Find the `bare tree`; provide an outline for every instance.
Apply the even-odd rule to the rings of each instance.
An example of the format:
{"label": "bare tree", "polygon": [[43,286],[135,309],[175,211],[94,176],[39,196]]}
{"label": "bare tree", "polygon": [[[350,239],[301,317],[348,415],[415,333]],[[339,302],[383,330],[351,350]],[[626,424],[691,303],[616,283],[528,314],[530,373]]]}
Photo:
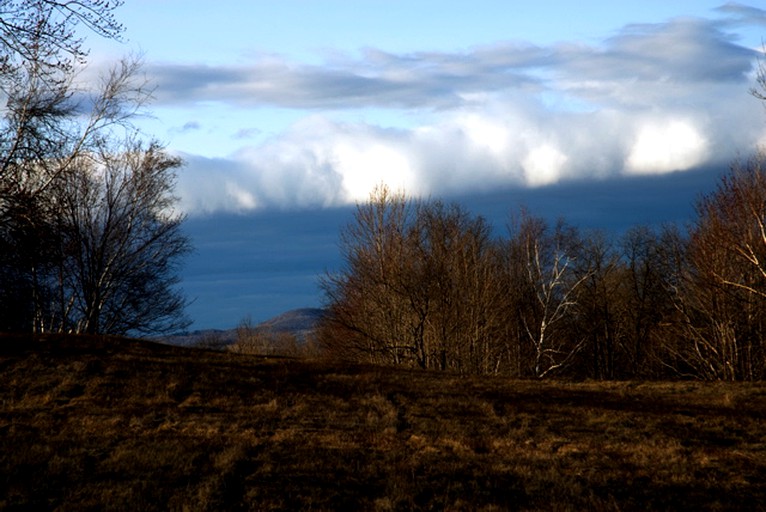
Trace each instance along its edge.
{"label": "bare tree", "polygon": [[111,38],[118,38],[124,29],[114,16],[114,11],[124,3],[119,0],[0,0],[0,52],[2,52],[4,65],[11,66],[18,60],[32,60],[39,50],[38,46],[45,47],[51,56],[57,55],[57,59],[51,59],[51,65],[57,67],[64,63],[72,64],[76,61],[82,61],[88,53],[84,46],[83,34],[77,32],[78,27],[83,26],[102,37]]}
{"label": "bare tree", "polygon": [[494,247],[490,227],[483,218],[473,216],[457,204],[446,205],[440,201],[433,200],[422,204],[417,213],[417,225],[412,232],[418,234],[412,237],[421,271],[413,288],[427,295],[430,306],[430,313],[425,329],[428,358],[428,366],[444,370],[448,369],[468,373],[491,373],[499,370],[495,341],[504,322],[497,298],[504,293],[499,283],[499,268],[493,252]]}
{"label": "bare tree", "polygon": [[497,278],[499,274],[488,224],[480,217],[473,217],[458,205],[446,205],[439,201],[412,201],[401,195],[393,195],[383,186],[372,193],[370,201],[357,207],[355,221],[341,235],[343,255],[346,263],[341,272],[327,276],[322,283],[331,313],[323,331],[326,345],[342,356],[380,363],[473,373],[499,372],[500,359],[496,352],[498,332],[505,324],[502,311],[495,302],[503,292]]}
{"label": "bare tree", "polygon": [[[756,85],[750,89],[750,93],[756,98],[761,100],[766,101],[766,65],[762,59],[758,59],[756,73]],[[763,45],[762,51],[766,54],[766,45]]]}
{"label": "bare tree", "polygon": [[407,364],[417,360],[422,367],[422,343],[423,316],[427,311],[428,305],[413,304],[405,293],[411,273],[410,265],[413,261],[406,239],[413,212],[411,201],[402,193],[394,193],[383,185],[372,192],[369,201],[357,205],[354,222],[341,233],[341,251],[346,265],[340,272],[326,275],[321,283],[331,314],[324,327],[323,343],[339,356],[390,364]]}
{"label": "bare tree", "polygon": [[[100,90],[84,95],[91,110],[85,111],[78,107],[64,106],[57,112],[51,111],[44,92],[33,87],[20,96],[24,103],[8,110],[5,120],[7,146],[3,147],[0,180],[0,235],[2,276],[7,290],[21,291],[21,297],[26,303],[18,313],[6,315],[4,323],[6,329],[38,330],[56,325],[63,328],[67,311],[61,309],[60,284],[52,287],[51,282],[63,280],[61,259],[64,251],[57,247],[62,207],[69,202],[65,195],[77,189],[74,184],[82,181],[83,167],[114,167],[116,158],[128,157],[135,149],[130,141],[136,138],[130,124],[130,117],[147,102],[148,96],[143,80],[137,78],[141,63],[134,60],[123,60],[103,78]],[[70,84],[64,84],[59,92],[62,98],[68,96]],[[13,301],[12,295],[6,295],[0,302]],[[43,102],[39,109],[30,106],[39,101]],[[56,301],[50,300],[55,292]]]}
{"label": "bare tree", "polygon": [[684,266],[686,248],[678,230],[670,226],[658,231],[645,226],[635,226],[623,236],[621,245],[623,268],[621,275],[622,289],[619,314],[624,328],[621,346],[624,361],[623,376],[632,378],[639,377],[658,377],[666,374],[665,366],[673,364],[665,358],[664,350],[675,343],[673,326],[676,314],[674,300],[678,289],[678,282]]}
{"label": "bare tree", "polygon": [[526,287],[531,293],[530,299],[523,308],[520,317],[526,341],[532,348],[531,370],[534,376],[541,378],[560,370],[572,363],[574,357],[583,345],[583,339],[573,339],[564,328],[567,317],[577,305],[576,291],[589,276],[590,271],[578,276],[573,271],[574,254],[573,245],[577,243],[577,234],[560,221],[552,233],[544,220],[523,213],[518,225],[512,227],[511,245],[516,247],[511,249],[520,258],[510,264],[518,265]]}
{"label": "bare tree", "polygon": [[20,303],[17,308],[0,313],[0,328],[11,329],[130,333],[166,331],[182,324],[183,298],[173,289],[179,257],[189,251],[189,242],[180,232],[182,217],[173,213],[175,172],[181,161],[167,155],[156,143],[141,144],[130,121],[151,97],[141,73],[138,59],[122,59],[93,90],[76,86],[76,76],[86,63],[87,53],[80,27],[107,38],[118,38],[123,30],[112,14],[121,1],[98,0],[68,1],[40,0],[0,1],[0,93],[5,101],[0,124],[0,277],[3,281],[0,304]]}
{"label": "bare tree", "polygon": [[318,355],[312,337],[300,339],[292,332],[276,332],[254,325],[249,317],[243,320],[236,328],[236,341],[226,348],[231,352],[264,356],[296,357],[311,358]]}
{"label": "bare tree", "polygon": [[587,236],[582,237],[581,243],[577,244],[574,263],[571,267],[572,278],[576,281],[585,276],[575,292],[578,307],[575,315],[570,315],[568,332],[577,339],[583,339],[583,346],[580,353],[580,359],[577,363],[579,375],[599,379],[615,379],[620,372],[622,353],[623,322],[620,316],[623,282],[621,278],[621,264],[619,257],[612,244],[602,232],[592,232]]}
{"label": "bare tree", "polygon": [[[721,256],[748,270],[743,274],[725,266],[709,265],[706,270],[720,283],[766,298],[766,154],[760,152],[743,162],[735,162],[729,173],[723,176],[717,190],[712,194],[703,197],[697,204],[697,225],[692,233],[692,243],[698,246],[719,247],[722,252]],[[705,260],[714,263],[713,259],[709,258]]]}
{"label": "bare tree", "polygon": [[[87,55],[83,38],[76,30],[83,25],[105,37],[118,38],[123,29],[114,19],[112,11],[122,3],[103,0],[66,1],[42,0],[0,1],[0,90],[5,101],[0,129],[0,201],[18,194],[38,194],[48,186],[58,174],[68,169],[61,163],[92,143],[95,138],[111,125],[127,119],[126,106],[134,108],[143,104],[148,96],[141,86],[135,84],[137,62],[125,61],[105,81],[103,89],[93,97],[86,91],[78,90],[73,82]],[[79,122],[84,114],[87,122]]]}
{"label": "bare tree", "polygon": [[173,194],[175,170],[181,163],[179,159],[168,156],[156,142],[147,145],[133,141],[118,147],[118,154],[105,149],[98,155],[85,155],[75,162],[75,170],[62,185],[57,211],[62,247],[58,303],[63,329],[91,333],[151,333],[175,331],[187,325],[183,315],[184,299],[173,287],[178,282],[177,271],[178,260],[190,250],[189,239],[179,230],[184,217],[174,211],[175,201]]}
{"label": "bare tree", "polygon": [[763,153],[759,153],[744,162],[736,162],[728,173],[722,177],[717,190],[701,198],[696,205],[697,221],[690,231],[688,254],[689,265],[678,296],[677,309],[682,317],[686,342],[676,349],[677,356],[686,363],[690,372],[704,378],[733,380],[762,378],[766,371],[766,348],[763,342],[766,307],[766,177]]}

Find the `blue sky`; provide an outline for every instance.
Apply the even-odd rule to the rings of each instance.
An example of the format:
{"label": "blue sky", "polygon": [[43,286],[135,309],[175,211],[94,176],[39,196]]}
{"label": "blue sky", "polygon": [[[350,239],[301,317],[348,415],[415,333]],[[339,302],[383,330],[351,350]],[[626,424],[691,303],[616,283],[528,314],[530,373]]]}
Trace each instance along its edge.
{"label": "blue sky", "polygon": [[93,41],[92,59],[95,69],[131,51],[143,53],[147,77],[156,87],[153,117],[140,123],[188,163],[180,173],[178,190],[198,251],[189,261],[182,285],[196,302],[189,308],[197,327],[231,327],[248,315],[256,322],[293,307],[317,305],[316,275],[339,264],[331,242],[350,215],[349,205],[366,197],[371,187],[382,181],[413,194],[463,198],[496,224],[521,203],[539,207],[541,216],[560,215],[589,226],[619,229],[634,222],[664,222],[688,215],[690,203],[733,158],[766,141],[766,111],[747,92],[754,84],[753,68],[766,31],[766,12],[750,3],[691,1],[466,2],[334,1],[226,2],[128,0],[117,14],[127,28],[125,44]]}

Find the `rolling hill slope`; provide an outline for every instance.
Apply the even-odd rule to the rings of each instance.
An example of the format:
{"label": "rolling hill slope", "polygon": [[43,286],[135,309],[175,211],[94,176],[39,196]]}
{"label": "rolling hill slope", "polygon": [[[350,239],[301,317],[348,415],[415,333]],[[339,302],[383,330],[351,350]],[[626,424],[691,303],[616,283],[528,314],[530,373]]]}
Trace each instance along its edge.
{"label": "rolling hill slope", "polygon": [[0,509],[69,510],[445,510],[690,510],[759,510],[766,501],[766,384],[679,383],[580,383],[525,381],[262,357],[178,347],[122,338],[0,336]]}
{"label": "rolling hill slope", "polygon": [[[294,336],[299,341],[306,339],[313,331],[321,320],[326,314],[325,310],[318,308],[302,308],[285,312],[277,316],[253,326],[254,332],[273,335],[286,334]],[[188,333],[166,337],[160,340],[170,344],[184,346],[217,345],[224,346],[234,344],[237,340],[237,328],[223,330],[213,329],[192,331]]]}

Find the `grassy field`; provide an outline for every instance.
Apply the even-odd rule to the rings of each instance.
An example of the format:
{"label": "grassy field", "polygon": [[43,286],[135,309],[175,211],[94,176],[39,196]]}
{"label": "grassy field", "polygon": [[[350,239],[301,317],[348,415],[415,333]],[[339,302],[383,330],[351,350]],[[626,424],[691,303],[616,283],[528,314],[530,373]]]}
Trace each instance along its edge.
{"label": "grassy field", "polygon": [[766,510],[766,384],[589,382],[583,383],[521,381],[288,360],[180,348],[127,340],[90,338],[52,338],[41,340],[0,337],[0,510],[545,510]]}

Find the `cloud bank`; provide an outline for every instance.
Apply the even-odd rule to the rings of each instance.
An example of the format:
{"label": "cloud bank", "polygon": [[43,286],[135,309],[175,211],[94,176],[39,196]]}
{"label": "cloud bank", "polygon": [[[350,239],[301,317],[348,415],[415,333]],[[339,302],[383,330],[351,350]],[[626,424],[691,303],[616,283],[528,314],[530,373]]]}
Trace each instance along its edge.
{"label": "cloud bank", "polygon": [[[599,44],[566,42],[544,47],[518,42],[505,42],[453,52],[422,52],[395,54],[367,48],[357,56],[333,56],[321,65],[292,62],[280,56],[264,55],[242,66],[149,65],[148,73],[156,84],[159,107],[188,108],[213,102],[232,109],[282,109],[304,113],[289,129],[246,146],[250,125],[233,131],[243,144],[238,151],[219,159],[186,152],[187,165],[180,175],[179,191],[184,209],[191,213],[341,205],[366,198],[372,186],[382,182],[418,195],[437,195],[511,187],[541,187],[563,182],[687,171],[700,166],[725,165],[738,154],[750,151],[766,136],[766,116],[759,102],[749,95],[759,50],[740,45],[736,32],[741,26],[766,26],[766,11],[733,3],[719,8],[715,19],[680,18],[657,24],[630,24]],[[388,126],[353,113],[382,109],[403,120]],[[180,132],[204,129],[203,122],[194,120],[176,128]]]}

